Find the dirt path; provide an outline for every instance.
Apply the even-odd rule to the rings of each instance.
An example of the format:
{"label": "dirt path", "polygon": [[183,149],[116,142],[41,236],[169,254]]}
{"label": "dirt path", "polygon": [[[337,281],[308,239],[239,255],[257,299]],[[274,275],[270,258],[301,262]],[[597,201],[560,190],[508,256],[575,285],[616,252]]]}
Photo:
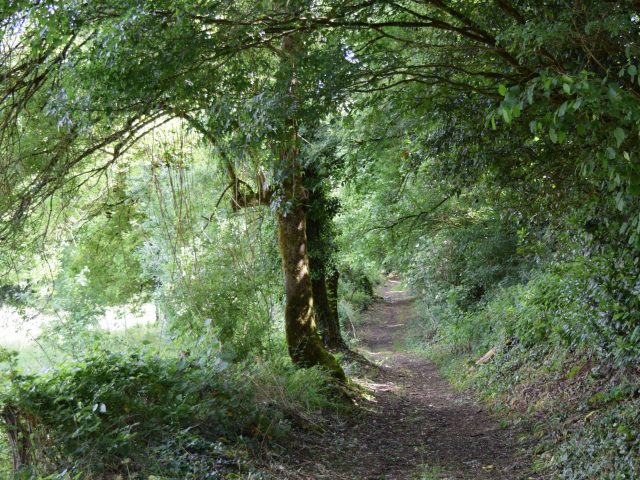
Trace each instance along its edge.
{"label": "dirt path", "polygon": [[395,347],[403,344],[406,324],[412,315],[413,303],[407,292],[398,290],[399,282],[389,281],[378,293],[384,298],[376,302],[368,312],[366,320],[358,333],[362,348],[359,352],[381,367],[373,370],[371,378],[359,381],[374,394],[372,400],[359,417],[347,419],[336,418],[332,430],[322,435],[322,439],[310,439],[300,442],[299,459],[309,458],[297,467],[297,479],[375,479],[398,480],[402,479],[441,480],[484,479],[517,480],[521,477],[515,465],[515,452],[513,434],[508,430],[499,428],[498,423],[484,409],[463,393],[456,391],[440,376],[434,363],[419,356],[397,352]]}

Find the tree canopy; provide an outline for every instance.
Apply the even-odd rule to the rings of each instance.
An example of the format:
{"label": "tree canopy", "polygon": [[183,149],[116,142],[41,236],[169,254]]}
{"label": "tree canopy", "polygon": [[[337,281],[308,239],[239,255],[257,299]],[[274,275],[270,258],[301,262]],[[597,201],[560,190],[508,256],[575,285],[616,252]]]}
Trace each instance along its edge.
{"label": "tree canopy", "polygon": [[[638,1],[308,0],[221,1],[215,0],[3,0],[0,15],[0,301],[23,312],[55,317],[43,336],[74,357],[100,336],[94,329],[109,309],[153,306],[159,323],[207,368],[282,355],[283,346],[296,367],[324,369],[344,389],[349,380],[336,354],[350,358],[348,324],[375,299],[373,286],[384,275],[397,272],[421,300],[416,341],[469,353],[496,347],[507,359],[494,370],[508,376],[510,359],[538,358],[560,351],[627,376],[640,356],[640,167],[640,13]],[[194,402],[183,385],[167,380],[163,387]],[[184,368],[167,359],[167,369],[175,373]],[[145,370],[140,375],[154,379],[158,372]],[[197,383],[205,391],[218,381]],[[101,369],[105,358],[91,357]]]}

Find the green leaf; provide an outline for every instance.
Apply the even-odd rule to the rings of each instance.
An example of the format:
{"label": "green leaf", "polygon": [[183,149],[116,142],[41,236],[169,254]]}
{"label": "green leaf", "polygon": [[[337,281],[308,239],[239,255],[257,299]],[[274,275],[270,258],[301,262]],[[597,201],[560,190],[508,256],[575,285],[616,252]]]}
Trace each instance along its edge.
{"label": "green leaf", "polygon": [[622,144],[626,137],[626,135],[623,129],[619,127],[617,127],[613,132],[617,142],[617,146],[618,148]]}
{"label": "green leaf", "polygon": [[566,138],[566,132],[563,130],[561,130],[557,132],[558,138],[558,143],[563,143]]}
{"label": "green leaf", "polygon": [[581,105],[583,100],[582,97],[578,97],[573,103],[573,109],[574,111],[578,110]]}
{"label": "green leaf", "polygon": [[560,107],[558,110],[558,115],[562,118],[565,114],[568,106],[568,102],[566,100]]}
{"label": "green leaf", "polygon": [[536,85],[530,85],[527,89],[527,100],[530,105],[533,103],[533,97],[535,86]]}
{"label": "green leaf", "polygon": [[550,138],[553,143],[557,143],[558,139],[557,133],[555,129],[554,128],[550,128],[549,130],[549,134]]}
{"label": "green leaf", "polygon": [[628,72],[628,73],[632,79],[637,75],[637,67],[634,65],[630,65],[627,70]]}
{"label": "green leaf", "polygon": [[521,114],[522,107],[521,103],[516,103],[518,104],[514,105],[512,112],[514,118],[518,118]]}
{"label": "green leaf", "polygon": [[628,226],[629,226],[627,222],[624,222],[621,226],[619,233],[622,234],[624,234],[628,228]]}
{"label": "green leaf", "polygon": [[507,92],[507,89],[505,85],[501,84],[500,84],[498,88],[499,95],[506,96]]}
{"label": "green leaf", "polygon": [[571,86],[569,84],[565,83],[563,85],[563,89],[566,94],[571,94]]}
{"label": "green leaf", "polygon": [[611,147],[607,147],[606,151],[609,159],[615,159],[616,155],[615,150]]}
{"label": "green leaf", "polygon": [[512,118],[511,113],[509,109],[505,107],[501,107],[501,112],[504,119],[507,124],[510,124]]}
{"label": "green leaf", "polygon": [[587,130],[587,128],[584,123],[579,123],[576,128],[579,135],[585,135]]}

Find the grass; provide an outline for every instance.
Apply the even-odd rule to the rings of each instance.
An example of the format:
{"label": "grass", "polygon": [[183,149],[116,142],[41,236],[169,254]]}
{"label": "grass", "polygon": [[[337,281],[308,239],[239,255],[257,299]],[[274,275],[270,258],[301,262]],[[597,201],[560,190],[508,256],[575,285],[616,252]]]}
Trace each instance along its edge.
{"label": "grass", "polygon": [[391,290],[391,292],[401,292],[405,291],[408,287],[407,286],[404,282],[400,281],[398,281],[393,287]]}
{"label": "grass", "polygon": [[438,480],[442,478],[444,471],[441,467],[422,465],[417,471],[412,478],[412,480]]}

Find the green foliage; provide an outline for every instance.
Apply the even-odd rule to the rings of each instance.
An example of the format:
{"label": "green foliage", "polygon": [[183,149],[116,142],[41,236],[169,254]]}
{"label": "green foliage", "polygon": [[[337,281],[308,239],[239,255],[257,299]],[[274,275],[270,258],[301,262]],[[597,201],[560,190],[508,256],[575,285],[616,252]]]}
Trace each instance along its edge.
{"label": "green foliage", "polygon": [[[143,301],[150,280],[144,277],[139,260],[136,255],[143,243],[143,230],[138,227],[144,218],[131,198],[121,191],[126,185],[120,185],[117,192],[97,211],[93,212],[91,221],[75,231],[72,244],[66,243],[63,247],[60,260],[64,267],[55,280],[51,309],[69,312],[73,315],[90,317],[103,312],[99,309],[109,306],[119,306],[136,300]],[[92,315],[91,306],[96,312]]]}
{"label": "green foliage", "polygon": [[511,418],[516,422],[520,422],[531,436],[527,441],[527,455],[533,458],[533,467],[537,473],[567,480],[598,478],[613,480],[635,478],[640,472],[638,460],[638,435],[640,428],[637,414],[638,402],[637,379],[631,370],[628,375],[620,371],[610,378],[611,370],[604,364],[596,364],[582,353],[571,353],[557,349],[549,352],[543,348],[525,348],[515,347],[501,350],[493,363],[476,369],[461,365],[452,368],[452,364],[460,364],[460,360],[440,358],[449,364],[450,374],[462,379],[467,387],[473,387],[480,394],[502,408],[507,407],[519,411]]}
{"label": "green foliage", "polygon": [[[228,221],[216,218],[206,237],[185,248],[175,256],[169,251],[161,249],[155,250],[168,254],[169,258],[147,256],[153,262],[146,268],[155,268],[154,274],[159,281],[159,287],[156,291],[158,302],[172,330],[182,336],[196,340],[206,349],[221,343],[223,348],[233,357],[244,359],[251,353],[259,353],[268,348],[277,313],[281,310],[278,295],[280,275],[276,247],[263,232],[273,231],[273,225],[267,221],[250,233],[251,226],[247,226],[243,219]],[[158,247],[150,242],[145,245],[144,253],[150,253]]]}
{"label": "green foliage", "polygon": [[[455,294],[425,292],[421,318],[415,320],[414,334],[421,337],[414,347],[428,351],[443,364],[448,376],[463,386],[476,388],[482,396],[520,412],[525,412],[535,422],[535,468],[561,479],[595,478],[617,479],[634,478],[639,473],[637,437],[640,430],[637,414],[637,374],[634,370],[640,356],[640,344],[635,333],[638,325],[615,313],[621,310],[632,311],[634,302],[624,299],[624,288],[610,289],[609,282],[613,280],[622,288],[633,276],[635,282],[635,265],[613,262],[602,255],[547,266],[543,271],[533,271],[528,282],[496,287],[484,300],[471,309],[460,310]],[[474,366],[474,362],[491,348],[496,348],[496,356],[489,365]]]}
{"label": "green foliage", "polygon": [[28,435],[31,442],[29,472],[41,476],[66,471],[69,477],[93,478],[109,473],[159,472],[172,478],[199,478],[189,476],[191,468],[199,467],[196,463],[206,461],[208,468],[216,469],[216,454],[223,451],[222,444],[229,444],[242,436],[251,437],[267,429],[268,421],[261,410],[252,399],[252,391],[228,374],[221,373],[214,364],[200,364],[187,358],[164,358],[151,353],[96,352],[76,362],[67,362],[55,371],[39,376],[15,375],[2,393],[2,408],[4,412],[14,412],[18,425],[4,424],[5,429],[18,428],[22,435]]}
{"label": "green foliage", "polygon": [[[278,420],[277,428],[287,433],[292,426],[307,427],[311,424],[322,424],[324,412],[344,408],[344,404],[331,399],[333,395],[332,387],[327,381],[329,374],[316,367],[308,369],[296,369],[288,360],[284,349],[264,362],[249,364],[245,365],[247,378],[251,380],[257,400]],[[269,436],[277,435],[276,431],[268,431]]]}
{"label": "green foliage", "polygon": [[569,480],[584,478],[600,478],[610,480],[618,480],[636,478],[640,473],[640,464],[638,460],[638,452],[640,448],[640,422],[637,414],[640,403],[637,398],[633,399],[626,396],[606,408],[596,411],[586,421],[573,429],[569,435],[551,435],[550,441],[557,442],[557,452],[552,460],[553,468],[558,470],[558,478]]}
{"label": "green foliage", "polygon": [[[458,314],[436,326],[441,340],[440,345],[450,344],[473,345],[476,352],[497,345],[510,344],[522,349],[543,348],[548,350],[575,351],[587,352],[601,362],[611,362],[620,368],[625,368],[636,364],[640,356],[640,343],[635,322],[627,322],[625,315],[618,313],[622,310],[628,311],[635,307],[630,302],[618,303],[622,291],[609,289],[609,282],[612,278],[623,278],[635,275],[635,269],[626,272],[611,270],[608,275],[603,275],[606,259],[599,257],[549,267],[546,271],[534,273],[528,283],[499,288],[483,303],[470,311],[461,311],[456,304],[456,289],[446,295],[445,305],[441,307]],[[425,300],[427,309],[432,308],[437,302]]]}
{"label": "green foliage", "polygon": [[355,266],[355,268],[346,267],[341,274],[341,282],[339,285],[339,296],[343,297],[345,301],[349,303],[359,311],[364,311],[374,300],[374,287],[379,281],[378,275],[368,272],[361,266]]}
{"label": "green foliage", "polygon": [[[420,342],[438,350],[478,354],[497,346],[496,372],[505,383],[526,371],[523,358],[554,361],[578,353],[619,373],[634,367],[640,357],[640,184],[638,127],[640,123],[637,5],[630,0],[614,2],[410,2],[219,2],[98,0],[90,1],[10,1],[0,14],[0,290],[2,300],[58,316],[42,337],[78,352],[108,338],[92,330],[105,308],[154,301],[161,318],[204,365],[222,349],[225,359],[280,358],[282,301],[274,219],[255,210],[221,207],[225,198],[253,198],[265,191],[271,212],[282,216],[303,201],[317,229],[307,248],[318,271],[336,267],[342,272],[341,310],[352,322],[369,303],[379,272],[398,272],[422,298],[423,317],[414,324]],[[599,448],[592,456],[593,470],[572,453],[578,444],[561,441],[566,478],[610,475],[605,463],[626,475],[623,464],[635,465],[618,437],[635,433],[633,421],[619,432],[604,422],[591,421],[582,438]],[[85,391],[79,419],[111,441],[101,420],[100,401]],[[319,372],[274,377],[284,391],[317,391]],[[171,392],[184,388],[174,381],[179,367],[168,362],[166,379],[159,371],[131,371]],[[161,456],[195,442],[200,449],[217,448],[184,432],[179,411],[172,430],[182,432]],[[74,438],[64,436],[51,455],[76,459]],[[52,384],[76,383],[75,373],[62,369]],[[109,382],[104,376],[89,382],[96,391]],[[31,380],[38,391],[49,389],[44,378]],[[64,401],[49,414],[71,414]],[[149,416],[149,433],[165,420]],[[125,380],[115,390],[131,395]],[[30,396],[18,389],[29,409]],[[631,410],[620,402],[619,416]],[[292,196],[290,186],[305,185]],[[619,393],[603,396],[614,403]]]}
{"label": "green foliage", "polygon": [[264,212],[253,210],[236,214],[212,205],[207,193],[224,185],[220,167],[210,157],[213,153],[210,148],[202,146],[181,128],[145,146],[138,154],[142,158],[149,154],[153,161],[150,167],[142,165],[130,182],[129,190],[146,216],[138,227],[144,232],[144,241],[133,257],[140,262],[144,277],[152,278],[154,301],[171,330],[194,344],[199,351],[210,351],[222,346],[229,358],[246,359],[251,353],[258,354],[269,348],[281,300],[280,291],[281,279],[274,220]]}

